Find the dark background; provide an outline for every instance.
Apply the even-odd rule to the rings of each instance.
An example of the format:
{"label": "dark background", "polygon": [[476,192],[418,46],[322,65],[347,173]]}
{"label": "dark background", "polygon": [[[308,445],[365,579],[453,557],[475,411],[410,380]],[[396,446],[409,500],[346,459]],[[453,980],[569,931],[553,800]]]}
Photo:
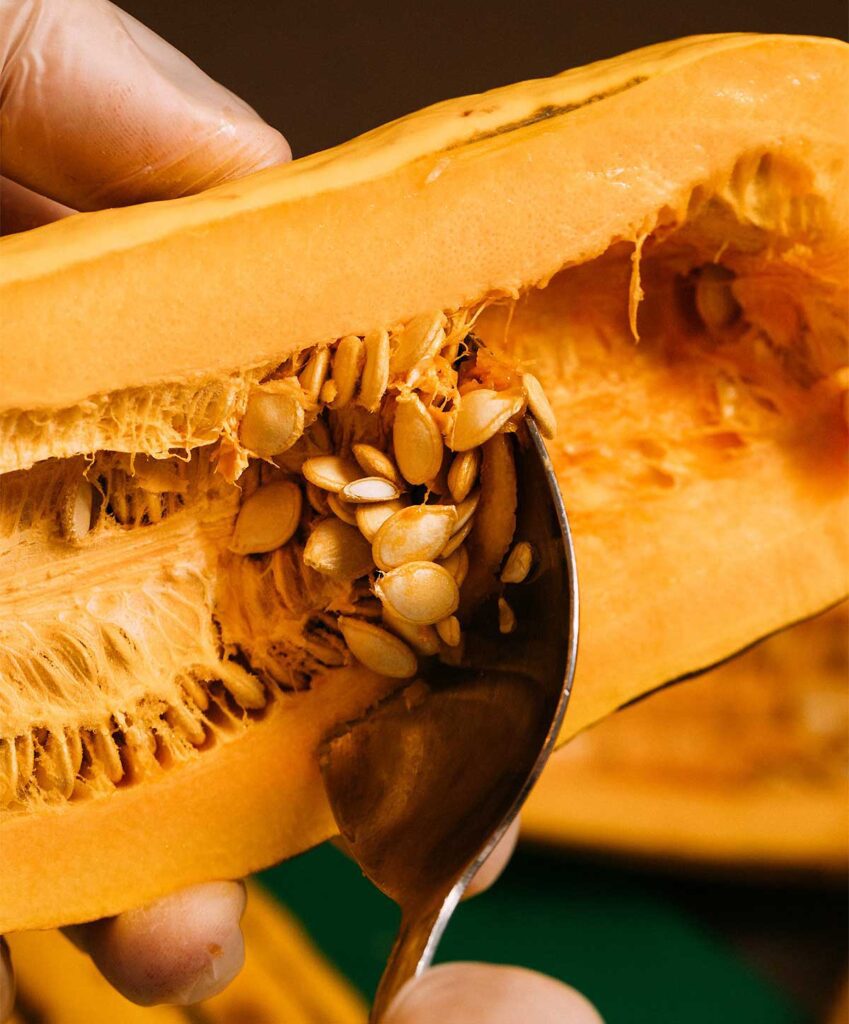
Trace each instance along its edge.
{"label": "dark background", "polygon": [[193,58],[203,69],[239,94],[286,135],[297,157],[326,148],[430,103],[532,77],[540,77],[655,42],[690,34],[730,31],[787,32],[844,37],[848,28],[846,0],[651,0],[624,4],[611,0],[454,0],[431,0],[427,3],[379,2],[372,0],[242,0],[128,0],[119,4]]}
{"label": "dark background", "polygon": [[[846,37],[847,8],[843,0],[714,0],[700,4],[652,0],[624,5],[608,0],[582,4],[549,0],[435,0],[427,5],[344,0],[285,3],[278,0],[125,0],[123,6],[194,59],[203,69],[238,93],[287,136],[297,157],[314,152],[441,99],[541,76],[680,35],[725,31],[788,32]],[[716,878],[695,872],[679,876],[526,848],[521,850],[496,889],[459,910],[440,950],[441,958],[517,962],[561,977],[588,993],[612,1024],[819,1024],[833,997],[845,964],[846,920],[845,892],[792,879]],[[373,990],[397,923],[393,909],[332,849],[320,848],[264,874],[263,881],[297,912],[326,953],[367,994]]]}

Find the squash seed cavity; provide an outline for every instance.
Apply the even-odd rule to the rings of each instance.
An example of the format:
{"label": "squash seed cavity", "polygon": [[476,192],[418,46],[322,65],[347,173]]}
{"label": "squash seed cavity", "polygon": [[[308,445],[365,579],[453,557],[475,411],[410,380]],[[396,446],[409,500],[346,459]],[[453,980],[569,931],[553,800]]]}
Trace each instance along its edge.
{"label": "squash seed cavity", "polygon": [[[544,431],[548,407],[527,374],[518,389],[516,373],[491,372],[485,348],[467,340],[468,317],[431,312],[393,333],[378,331],[295,353],[248,386],[243,406],[233,397],[233,413],[218,449],[207,439],[190,453],[161,458],[97,451],[85,468],[69,459],[27,471],[29,492],[5,476],[3,501],[72,544],[96,547],[105,534],[143,530],[155,547],[159,529],[175,560],[160,578],[155,558],[127,565],[133,592],[101,598],[96,617],[85,608],[26,636],[3,635],[15,688],[31,686],[15,666],[34,665],[51,685],[78,687],[87,679],[114,698],[115,686],[146,696],[115,714],[114,703],[94,711],[85,727],[0,728],[0,806],[90,798],[200,755],[209,745],[239,734],[279,696],[309,687],[312,679],[355,658],[369,669],[392,678],[412,678],[422,656],[456,664],[463,658],[464,637],[457,611],[462,587],[464,608],[525,577],[520,544],[503,561],[514,534],[516,498],[511,433],[526,403]],[[42,509],[27,496],[34,491],[47,495]],[[221,573],[222,587],[209,585]]]}

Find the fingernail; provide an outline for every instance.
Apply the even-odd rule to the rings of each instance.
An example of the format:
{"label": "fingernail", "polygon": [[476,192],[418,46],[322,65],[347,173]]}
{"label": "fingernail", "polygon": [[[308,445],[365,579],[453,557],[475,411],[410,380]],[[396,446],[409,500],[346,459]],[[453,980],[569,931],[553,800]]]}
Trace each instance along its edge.
{"label": "fingernail", "polygon": [[0,1022],[5,1021],[13,1012],[15,997],[15,984],[9,948],[4,938],[0,937]]}

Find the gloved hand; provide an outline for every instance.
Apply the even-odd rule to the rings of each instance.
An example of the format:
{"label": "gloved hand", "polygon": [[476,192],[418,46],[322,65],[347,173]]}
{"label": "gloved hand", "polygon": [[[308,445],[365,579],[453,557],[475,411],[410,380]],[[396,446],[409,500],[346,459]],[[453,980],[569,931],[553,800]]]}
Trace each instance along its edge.
{"label": "gloved hand", "polygon": [[105,0],[0,0],[0,98],[0,136],[2,140],[0,171],[12,184],[3,188],[5,215],[35,224],[74,210],[88,210],[189,194],[290,158],[290,149],[281,134],[263,122],[251,108],[139,22]]}
{"label": "gloved hand", "polygon": [[[185,195],[291,158],[289,147],[280,133],[264,123],[252,109],[140,23],[105,0],[0,0],[0,228],[5,233],[33,227],[79,211]],[[141,1004],[198,1002],[222,990],[239,971],[245,954],[239,926],[246,895],[240,882],[221,881],[193,887],[117,917],[66,929],[67,936],[91,956],[105,977],[127,997]],[[480,964],[446,964],[431,970],[400,992],[385,1021],[391,1024],[513,1024],[599,1024],[598,1015],[581,996],[560,982],[526,970]],[[503,869],[516,841],[514,827],[480,871],[469,892],[485,889]],[[15,984],[7,946],[0,937],[0,1023],[11,1013]]]}

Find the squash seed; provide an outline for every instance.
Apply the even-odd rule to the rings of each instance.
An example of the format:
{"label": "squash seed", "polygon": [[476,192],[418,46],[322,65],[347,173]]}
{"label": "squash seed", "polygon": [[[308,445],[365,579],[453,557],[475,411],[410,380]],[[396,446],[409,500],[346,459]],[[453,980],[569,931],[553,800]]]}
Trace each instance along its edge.
{"label": "squash seed", "polygon": [[244,448],[263,459],[270,459],[290,449],[302,435],[304,428],[304,411],[302,402],[289,383],[275,381],[254,390],[250,396],[240,425],[239,438]]}
{"label": "squash seed", "polygon": [[512,439],[505,433],[494,435],[483,448],[480,480],[481,500],[472,522],[475,524],[468,541],[470,566],[463,592],[463,613],[468,612],[487,598],[498,587],[498,575],[506,555],[512,545],[516,526],[517,482]]}
{"label": "squash seed", "polygon": [[500,576],[501,582],[508,584],[518,584],[524,582],[529,574],[533,561],[533,547],[526,541],[521,541],[514,545],[506,560]]}
{"label": "squash seed", "polygon": [[355,506],[355,513],[357,526],[368,541],[372,543],[382,524],[395,513],[406,507],[405,501],[401,499],[397,500],[371,504],[363,504]]}
{"label": "squash seed", "polygon": [[309,504],[316,513],[323,516],[327,514],[329,505],[327,499],[328,493],[311,483],[307,482],[305,487],[307,499]]}
{"label": "squash seed", "polygon": [[300,519],[302,504],[301,489],[291,481],[276,481],[261,487],[245,500],[239,511],[229,549],[239,555],[256,554],[268,552],[280,547],[289,541],[297,528]]}
{"label": "squash seed", "polygon": [[83,478],[77,482],[75,486],[71,486],[63,501],[60,516],[60,523],[64,537],[74,543],[79,543],[90,531],[92,526],[94,503],[94,489],[91,483]]}
{"label": "squash seed", "polygon": [[427,561],[416,561],[407,563],[390,571],[376,581],[374,589],[381,602],[397,615],[416,624],[432,625],[453,614],[459,603],[459,591],[455,580],[443,566]]}
{"label": "squash seed", "polygon": [[521,412],[525,404],[524,393],[515,389],[501,392],[483,388],[468,392],[458,399],[458,408],[452,427],[449,432],[449,446],[452,450],[460,452],[479,447],[501,430],[511,418]]}
{"label": "squash seed", "polygon": [[457,517],[453,533],[457,533],[464,528],[471,518],[479,505],[481,493],[480,488],[473,492],[456,507]]}
{"label": "squash seed", "polygon": [[395,344],[390,359],[390,372],[394,375],[404,375],[424,360],[435,356],[441,349],[445,341],[445,318],[441,311],[415,317],[394,337]]}
{"label": "squash seed", "polygon": [[337,518],[329,518],[318,523],[312,531],[306,543],[303,554],[304,563],[323,575],[342,581],[349,581],[368,574],[373,570],[371,547],[359,531]]}
{"label": "squash seed", "polygon": [[418,653],[425,656],[432,656],[439,652],[440,647],[438,634],[432,625],[424,625],[411,623],[394,614],[388,607],[382,606],[382,616],[385,625],[404,640]]}
{"label": "squash seed", "polygon": [[515,615],[511,607],[503,597],[499,597],[498,602],[498,614],[499,632],[503,634],[509,634],[515,631],[517,623]]}
{"label": "squash seed", "polygon": [[349,525],[357,527],[357,523],[355,514],[354,507],[331,492],[327,492],[327,504],[330,510],[340,519]]}
{"label": "squash seed", "polygon": [[301,386],[310,403],[317,404],[321,390],[327,376],[330,365],[330,349],[324,346],[313,350],[303,370],[299,376]]}
{"label": "squash seed", "polygon": [[733,294],[731,284],[734,279],[733,273],[720,265],[707,265],[702,268],[697,279],[695,293],[695,301],[697,312],[706,326],[712,329],[721,329],[729,326],[740,316],[741,308]]}
{"label": "squash seed", "polygon": [[306,436],[311,446],[324,454],[332,454],[333,450],[333,443],[328,426],[324,419],[318,418],[314,420],[306,434]]}
{"label": "squash seed", "polygon": [[466,547],[461,545],[449,555],[440,559],[439,564],[443,565],[452,575],[457,583],[458,587],[461,587],[468,571],[469,565],[468,553]]}
{"label": "squash seed", "polygon": [[361,477],[361,471],[357,465],[348,460],[336,455],[326,455],[313,457],[304,461],[301,470],[304,477],[311,483],[322,490],[338,493],[348,484]]}
{"label": "squash seed", "polygon": [[337,396],[337,384],[331,379],[327,379],[322,386],[319,398],[320,405],[332,405]]}
{"label": "squash seed", "polygon": [[360,385],[359,404],[365,407],[367,411],[374,412],[382,399],[388,385],[390,353],[388,331],[373,331],[364,338],[365,362]]}
{"label": "squash seed", "polygon": [[406,643],[386,630],[371,623],[346,616],[339,616],[339,626],[346,643],[353,656],[367,668],[381,675],[396,678],[409,678],[417,672],[417,657]]}
{"label": "squash seed", "polygon": [[50,732],[45,743],[41,748],[35,765],[38,782],[43,789],[58,791],[66,800],[72,794],[76,780],[77,768],[72,761],[71,753],[64,733]]}
{"label": "squash seed", "polygon": [[375,563],[382,571],[391,570],[407,562],[431,562],[440,554],[452,533],[457,514],[453,506],[416,505],[397,512],[385,521],[379,529],[373,541],[372,550]]}
{"label": "squash seed", "polygon": [[447,480],[449,491],[454,501],[459,504],[467,497],[477,480],[480,464],[480,453],[478,449],[474,448],[457,454],[452,461]]}
{"label": "squash seed", "polygon": [[379,476],[368,476],[356,480],[342,488],[340,495],[343,499],[354,504],[372,503],[390,501],[398,498],[400,492],[397,486],[389,480]]}
{"label": "squash seed", "polygon": [[441,558],[443,561],[449,558],[461,547],[471,531],[474,524],[474,519],[470,518],[461,529],[457,530],[451,537],[446,544],[441,553]]}
{"label": "squash seed", "polygon": [[351,335],[344,337],[339,341],[333,358],[332,369],[332,379],[336,387],[336,396],[332,403],[333,409],[341,409],[348,405],[354,396],[363,366],[364,354],[363,342],[359,337]]}
{"label": "squash seed", "polygon": [[441,496],[448,494],[449,490],[447,480],[447,472],[450,461],[450,456],[447,449],[443,448],[443,457],[441,462],[440,469],[435,478],[428,480],[425,485],[428,492]]}
{"label": "squash seed", "polygon": [[447,645],[442,645],[438,657],[439,662],[447,666],[459,667],[463,665],[465,658],[465,636],[461,633],[460,643],[455,647],[451,647]]}
{"label": "squash seed", "polygon": [[396,462],[403,477],[412,485],[424,484],[437,476],[441,467],[444,447],[439,430],[418,396],[413,393],[398,398],[393,430],[393,445]]}
{"label": "squash seed", "polygon": [[459,645],[461,637],[461,630],[459,621],[455,615],[451,615],[437,623],[436,628],[438,634],[442,641],[450,647],[455,647]]}
{"label": "squash seed", "polygon": [[403,486],[403,481],[397,469],[391,459],[381,450],[370,444],[359,443],[352,445],[352,454],[366,475],[382,477],[396,484],[399,488]]}
{"label": "squash seed", "polygon": [[536,422],[541,434],[548,439],[553,439],[556,434],[556,419],[549,401],[540,382],[537,377],[529,373],[525,373],[522,377],[522,383],[526,391],[528,407]]}

